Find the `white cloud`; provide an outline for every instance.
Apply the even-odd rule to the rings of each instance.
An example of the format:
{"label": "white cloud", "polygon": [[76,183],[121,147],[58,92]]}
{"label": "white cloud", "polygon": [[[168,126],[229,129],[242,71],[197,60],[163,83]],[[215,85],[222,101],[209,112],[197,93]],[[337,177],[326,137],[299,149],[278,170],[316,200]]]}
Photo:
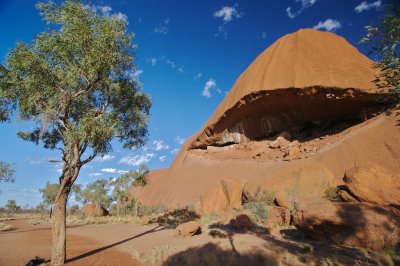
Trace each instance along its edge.
{"label": "white cloud", "polygon": [[97,157],[96,157],[94,161],[98,161],[102,162],[105,161],[109,161],[115,158],[115,156],[111,155],[103,155],[105,156]]}
{"label": "white cloud", "polygon": [[168,25],[170,21],[169,18],[166,18],[164,21],[155,28],[154,27],[154,31],[156,34],[160,34],[165,35],[167,34],[169,30],[167,26]]}
{"label": "white cloud", "polygon": [[354,10],[358,13],[360,13],[364,11],[367,11],[373,8],[377,8],[381,7],[382,3],[381,0],[380,0],[373,2],[369,3],[366,1],[361,2],[360,4],[356,6]]}
{"label": "white cloud", "polygon": [[234,4],[233,6],[229,7],[227,6],[223,7],[219,10],[214,13],[214,17],[221,18],[223,19],[224,23],[230,22],[231,21],[235,18],[240,18],[242,14],[238,11],[238,4]]}
{"label": "white cloud", "polygon": [[211,89],[216,87],[216,83],[214,79],[209,79],[206,83],[203,89],[202,94],[204,96],[208,98],[210,98],[212,95],[210,91]]}
{"label": "white cloud", "polygon": [[97,172],[93,172],[95,173],[89,173],[88,176],[91,177],[97,177],[102,175],[104,174]]}
{"label": "white cloud", "polygon": [[316,3],[318,1],[316,0],[295,0],[295,2],[299,2],[301,5],[301,7],[296,11],[292,12],[292,8],[291,6],[287,7],[286,11],[289,18],[293,19],[297,16],[301,14],[304,10],[310,7]]}
{"label": "white cloud", "polygon": [[179,67],[177,71],[180,73],[184,73],[184,72],[183,68]]}
{"label": "white cloud", "polygon": [[164,144],[163,140],[155,140],[151,143],[154,145],[154,150],[158,151],[161,150],[167,150],[171,147],[168,145]]}
{"label": "white cloud", "polygon": [[237,18],[240,18],[242,15],[238,8],[239,7],[237,3],[236,3],[232,6],[226,6],[222,7],[219,11],[214,12],[213,16],[217,18],[221,18],[223,21],[223,25],[218,26],[218,32],[213,36],[217,37],[222,35],[226,40],[227,36],[227,31],[225,28],[225,24],[226,24]]}
{"label": "white cloud", "polygon": [[99,12],[101,14],[106,17],[114,17],[121,20],[127,21],[128,17],[124,14],[120,12],[119,12],[112,14],[111,15],[112,8],[109,6],[98,6],[92,5],[94,6],[88,6],[87,4],[86,8],[91,10],[95,12]]}
{"label": "white cloud", "polygon": [[151,57],[147,59],[146,62],[147,64],[148,62],[151,66],[155,66],[157,63],[157,59],[153,57]]}
{"label": "white cloud", "polygon": [[312,28],[319,30],[318,29],[326,30],[325,31],[333,32],[340,28],[341,28],[341,23],[338,21],[330,19],[328,19],[323,22],[321,21],[316,25]]}
{"label": "white cloud", "polygon": [[122,20],[127,21],[128,18],[127,15],[124,14],[120,12],[116,12],[118,13],[114,14],[114,18],[115,17],[118,19]]}
{"label": "white cloud", "polygon": [[151,159],[151,158],[155,157],[155,154],[153,153],[147,153],[147,154],[131,156],[126,156],[120,159],[119,163],[134,166],[139,166],[139,165],[148,163]]}
{"label": "white cloud", "polygon": [[162,163],[163,162],[166,160],[166,156],[160,156],[159,159]]}
{"label": "white cloud", "polygon": [[175,139],[175,142],[179,143],[181,146],[184,142],[185,140],[186,139],[179,136],[178,135]]}
{"label": "white cloud", "polygon": [[172,150],[171,153],[172,154],[177,154],[179,150],[180,149],[176,148]]}
{"label": "white cloud", "polygon": [[170,68],[175,68],[176,66],[175,62],[171,61],[170,59],[166,59],[166,63],[172,67]]}
{"label": "white cloud", "polygon": [[139,77],[143,72],[143,70],[139,70],[141,69],[137,70],[133,73],[134,78],[135,77]]}
{"label": "white cloud", "polygon": [[115,169],[116,168],[104,168],[100,170],[103,172],[109,173],[113,173],[122,174],[129,172],[128,171]]}

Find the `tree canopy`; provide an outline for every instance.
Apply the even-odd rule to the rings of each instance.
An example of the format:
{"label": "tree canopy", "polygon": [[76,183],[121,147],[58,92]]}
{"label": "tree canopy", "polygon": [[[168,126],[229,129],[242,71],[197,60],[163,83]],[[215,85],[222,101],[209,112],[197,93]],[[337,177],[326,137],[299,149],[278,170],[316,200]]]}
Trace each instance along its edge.
{"label": "tree canopy", "polygon": [[112,197],[107,194],[110,190],[108,180],[104,179],[99,179],[87,185],[85,189],[82,192],[82,198],[85,204],[86,203],[97,203],[101,205],[106,208],[109,208],[112,201]]}
{"label": "tree canopy", "polygon": [[366,26],[367,34],[361,41],[368,44],[371,48],[370,54],[374,54],[378,57],[374,67],[379,70],[377,78],[374,82],[377,84],[378,88],[389,89],[392,94],[397,101],[400,101],[400,0],[392,0],[390,4],[388,5],[386,15],[381,20],[379,25],[372,25]]}
{"label": "tree canopy", "polygon": [[15,170],[12,164],[5,162],[1,162],[0,160],[0,182],[11,182],[11,183],[15,181]]}

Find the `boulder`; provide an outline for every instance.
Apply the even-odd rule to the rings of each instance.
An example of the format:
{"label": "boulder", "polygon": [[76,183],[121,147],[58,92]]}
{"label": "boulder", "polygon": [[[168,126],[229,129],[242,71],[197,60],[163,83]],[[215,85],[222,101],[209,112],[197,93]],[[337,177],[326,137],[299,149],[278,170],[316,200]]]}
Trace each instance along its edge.
{"label": "boulder", "polygon": [[287,208],[285,208],[277,206],[269,206],[267,207],[268,211],[268,215],[265,224],[268,227],[284,226],[288,226],[290,222],[290,210]]}
{"label": "boulder", "polygon": [[230,208],[239,208],[242,204],[242,195],[244,186],[243,182],[235,178],[231,177],[229,178],[225,178],[221,180],[210,190],[201,198],[201,213],[204,214],[214,212],[218,213],[226,210]]}
{"label": "boulder", "polygon": [[272,141],[269,145],[270,148],[275,149],[279,148],[284,149],[288,147],[290,143],[287,139],[282,136],[280,136],[275,139],[277,140]]}
{"label": "boulder", "polygon": [[230,225],[235,229],[240,230],[251,230],[254,226],[255,225],[254,223],[247,214],[240,214],[230,221]]}
{"label": "boulder", "polygon": [[400,173],[394,173],[378,165],[371,163],[367,163],[360,166],[355,166],[346,171],[343,181],[351,192],[356,195],[359,200],[362,201],[379,204],[379,205],[394,206],[400,207]]}
{"label": "boulder", "polygon": [[188,221],[190,222],[183,223],[177,226],[175,230],[175,235],[178,236],[186,237],[187,236],[193,236],[193,235],[201,233],[201,226],[195,221]]}
{"label": "boulder", "polygon": [[83,213],[88,217],[100,217],[109,215],[109,214],[108,210],[107,210],[99,204],[85,204],[83,207]]}
{"label": "boulder", "polygon": [[293,218],[293,223],[296,228],[303,231],[309,236],[318,240],[336,244],[354,246],[371,249],[380,249],[384,247],[389,247],[394,248],[400,244],[400,211],[391,207],[383,207],[375,204],[360,202],[351,202],[347,203],[339,202],[334,203],[327,203],[310,205],[306,208],[295,211]]}

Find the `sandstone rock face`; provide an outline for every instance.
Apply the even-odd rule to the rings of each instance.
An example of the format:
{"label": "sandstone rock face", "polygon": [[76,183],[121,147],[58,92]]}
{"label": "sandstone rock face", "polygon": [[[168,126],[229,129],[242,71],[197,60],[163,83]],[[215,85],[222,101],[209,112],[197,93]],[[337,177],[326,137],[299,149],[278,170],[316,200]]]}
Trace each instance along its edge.
{"label": "sandstone rock face", "polygon": [[243,182],[235,178],[231,177],[232,178],[225,178],[221,180],[210,190],[202,197],[201,202],[201,210],[202,214],[205,214],[213,212],[219,212],[227,210],[229,208],[236,208],[242,205]]}
{"label": "sandstone rock face", "polygon": [[109,215],[109,212],[103,207],[99,204],[85,204],[83,207],[83,211],[86,217],[100,217]]}
{"label": "sandstone rock face", "polygon": [[293,222],[296,227],[305,232],[311,237],[322,241],[326,241],[330,243],[361,247],[371,249],[380,249],[384,247],[396,247],[400,242],[400,211],[391,207],[382,207],[376,204],[364,203],[325,203],[319,204],[311,205],[294,213]]}
{"label": "sandstone rock face", "polygon": [[201,233],[201,226],[195,221],[191,221],[178,225],[176,229],[175,230],[175,234],[178,236],[186,237],[187,236],[193,236],[193,235]]}
{"label": "sandstone rock face", "polygon": [[367,163],[361,166],[355,166],[347,171],[343,180],[351,192],[356,195],[359,200],[376,204],[390,206],[396,206],[400,209],[400,173],[394,173],[378,165],[371,163]]}
{"label": "sandstone rock face", "polygon": [[269,206],[267,207],[268,211],[268,215],[265,224],[267,227],[288,226],[290,222],[290,210],[287,208],[280,207],[276,206]]}

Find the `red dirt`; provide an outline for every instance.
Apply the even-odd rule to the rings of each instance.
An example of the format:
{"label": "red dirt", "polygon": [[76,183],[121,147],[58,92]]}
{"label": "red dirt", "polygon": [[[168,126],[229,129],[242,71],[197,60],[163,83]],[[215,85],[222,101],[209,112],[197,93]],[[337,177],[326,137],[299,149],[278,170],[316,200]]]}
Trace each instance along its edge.
{"label": "red dirt", "polygon": [[[0,232],[0,265],[24,265],[37,256],[47,261],[50,259],[51,241],[51,228],[47,225],[31,225],[25,220],[12,220],[4,222],[14,226],[16,230],[4,232]],[[85,256],[86,253],[104,247],[104,243],[94,240],[89,237],[76,236],[70,233],[76,228],[67,228],[67,260],[72,260],[65,265],[117,265],[141,265],[128,254],[120,251],[114,247],[92,254]]]}

